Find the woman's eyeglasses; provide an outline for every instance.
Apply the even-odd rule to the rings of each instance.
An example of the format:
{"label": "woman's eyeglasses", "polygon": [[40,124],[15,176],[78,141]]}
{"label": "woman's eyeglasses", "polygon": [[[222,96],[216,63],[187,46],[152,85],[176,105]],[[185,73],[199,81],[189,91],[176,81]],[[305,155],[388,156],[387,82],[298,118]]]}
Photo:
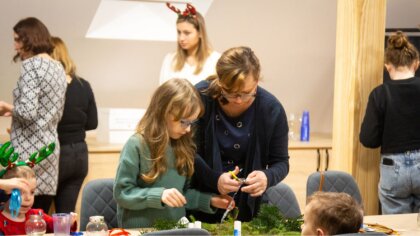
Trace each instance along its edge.
{"label": "woman's eyeglasses", "polygon": [[187,128],[196,124],[198,120],[197,119],[195,120],[189,121],[191,120],[184,119],[180,119],[180,123],[182,128],[187,129]]}
{"label": "woman's eyeglasses", "polygon": [[241,101],[246,102],[247,102],[253,98],[256,97],[257,92],[243,93],[228,93],[222,90],[221,92],[221,96],[228,100],[235,100],[239,98]]}

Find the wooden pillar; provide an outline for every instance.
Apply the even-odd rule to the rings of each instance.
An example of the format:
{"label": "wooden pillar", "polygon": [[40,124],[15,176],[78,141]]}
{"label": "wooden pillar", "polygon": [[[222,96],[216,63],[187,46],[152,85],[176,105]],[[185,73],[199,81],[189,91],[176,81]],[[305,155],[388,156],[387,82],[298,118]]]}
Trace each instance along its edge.
{"label": "wooden pillar", "polygon": [[335,72],[333,126],[333,158],[331,162],[332,169],[337,169],[351,173],[355,178],[360,188],[364,204],[365,214],[378,214],[378,203],[377,186],[379,178],[379,150],[370,150],[363,147],[359,140],[360,125],[363,119],[370,91],[382,82],[383,74],[383,67],[385,26],[386,0],[337,0],[337,7],[336,57]]}

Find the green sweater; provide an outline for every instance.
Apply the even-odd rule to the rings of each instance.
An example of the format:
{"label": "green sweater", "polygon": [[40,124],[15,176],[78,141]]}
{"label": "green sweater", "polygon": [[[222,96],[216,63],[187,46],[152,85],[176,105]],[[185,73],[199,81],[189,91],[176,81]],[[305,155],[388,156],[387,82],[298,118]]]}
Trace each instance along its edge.
{"label": "green sweater", "polygon": [[[209,213],[215,213],[214,209],[210,205],[211,195],[199,192],[193,189],[189,189],[189,181],[186,177],[179,174],[175,166],[175,155],[171,146],[166,149],[167,171],[154,182],[150,184],[146,183],[139,177],[141,173],[147,173],[151,163],[149,159],[150,155],[150,151],[146,143],[141,135],[135,133],[127,142],[122,150],[114,186],[114,197],[117,203],[117,218],[119,227],[129,228],[152,227],[156,219],[166,219],[178,221],[181,218],[186,215],[186,209],[197,209]],[[161,201],[162,194],[164,189],[175,188],[186,197],[187,203],[184,207],[174,208],[164,205]]]}

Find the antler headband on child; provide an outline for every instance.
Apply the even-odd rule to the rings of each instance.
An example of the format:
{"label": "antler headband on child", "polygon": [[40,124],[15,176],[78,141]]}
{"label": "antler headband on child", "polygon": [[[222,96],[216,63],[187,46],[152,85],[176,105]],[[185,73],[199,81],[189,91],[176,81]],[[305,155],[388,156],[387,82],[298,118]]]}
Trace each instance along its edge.
{"label": "antler headband on child", "polygon": [[168,8],[179,15],[185,16],[190,16],[194,18],[196,18],[196,9],[191,4],[187,3],[186,8],[181,14],[181,10],[172,5],[168,2],[166,4]]}
{"label": "antler headband on child", "polygon": [[38,151],[34,153],[30,156],[28,160],[24,161],[17,161],[19,155],[18,153],[14,153],[14,148],[12,147],[9,148],[11,142],[7,142],[1,146],[0,149],[0,164],[6,169],[1,170],[0,173],[0,178],[9,170],[17,166],[28,166],[32,168],[37,164],[46,158],[51,154],[54,152],[55,147],[55,143],[52,143],[48,145],[43,147]]}

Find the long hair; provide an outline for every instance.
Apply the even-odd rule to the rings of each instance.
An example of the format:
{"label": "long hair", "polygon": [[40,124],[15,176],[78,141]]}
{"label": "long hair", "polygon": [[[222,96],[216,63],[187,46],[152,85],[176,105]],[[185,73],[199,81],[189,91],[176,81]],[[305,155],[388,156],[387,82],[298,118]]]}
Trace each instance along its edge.
{"label": "long hair", "polygon": [[363,221],[363,212],[362,208],[351,196],[346,193],[330,192],[316,192],[308,198],[307,205],[311,204],[311,213],[313,220],[313,227],[321,227],[327,231],[328,235],[332,235],[348,233],[357,233]]}
{"label": "long hair", "polygon": [[52,42],[54,47],[54,49],[51,55],[54,59],[60,62],[65,70],[66,74],[71,76],[75,76],[76,71],[76,67],[72,59],[69,54],[68,50],[64,42],[61,38],[57,37],[51,37]]}
{"label": "long hair", "polygon": [[249,76],[252,75],[255,80],[258,81],[260,80],[260,64],[259,60],[254,53],[251,48],[247,47],[235,47],[229,49],[222,54],[218,61],[216,65],[216,75],[206,78],[211,82],[208,88],[205,92],[210,96],[215,99],[221,99],[221,103],[225,104],[229,102],[221,96],[221,90],[222,88],[229,93],[233,93],[239,91],[243,88],[245,79]]}
{"label": "long hair", "polygon": [[[176,24],[187,22],[193,25],[197,31],[200,38],[199,39],[198,47],[196,52],[195,57],[197,64],[195,69],[194,74],[199,74],[202,70],[205,63],[206,59],[210,56],[212,49],[209,42],[208,37],[206,32],[205,21],[202,15],[198,12],[196,12],[195,17],[188,15],[185,16],[181,14],[178,17]],[[180,71],[184,67],[188,55],[186,50],[182,49],[178,42],[177,46],[177,50],[176,54],[174,58],[174,71]]]}
{"label": "long hair", "polygon": [[143,117],[140,121],[135,132],[143,136],[150,150],[151,167],[149,173],[141,174],[140,178],[148,183],[152,183],[162,174],[167,171],[167,165],[165,155],[166,148],[171,145],[174,151],[176,158],[176,167],[179,174],[184,176],[191,177],[194,170],[194,157],[196,150],[196,146],[193,140],[191,132],[184,135],[180,138],[176,140],[171,139],[168,132],[167,119],[168,115],[173,115],[176,121],[194,115],[199,110],[199,117],[203,114],[204,108],[199,94],[193,85],[188,81],[184,79],[171,79],[162,84],[154,93],[150,103]]}
{"label": "long hair", "polygon": [[392,35],[388,38],[387,45],[385,52],[385,64],[391,64],[396,67],[405,66],[409,67],[419,60],[419,53],[415,46],[411,43],[409,41],[405,34],[400,31],[398,31]]}
{"label": "long hair", "polygon": [[[18,37],[17,40],[23,44],[22,49],[26,52],[30,53],[32,55],[43,53],[51,54],[53,50],[53,47],[50,34],[47,28],[41,21],[34,17],[29,17],[19,21],[13,28],[14,31]],[[21,57],[18,52],[13,58],[15,62]]]}

